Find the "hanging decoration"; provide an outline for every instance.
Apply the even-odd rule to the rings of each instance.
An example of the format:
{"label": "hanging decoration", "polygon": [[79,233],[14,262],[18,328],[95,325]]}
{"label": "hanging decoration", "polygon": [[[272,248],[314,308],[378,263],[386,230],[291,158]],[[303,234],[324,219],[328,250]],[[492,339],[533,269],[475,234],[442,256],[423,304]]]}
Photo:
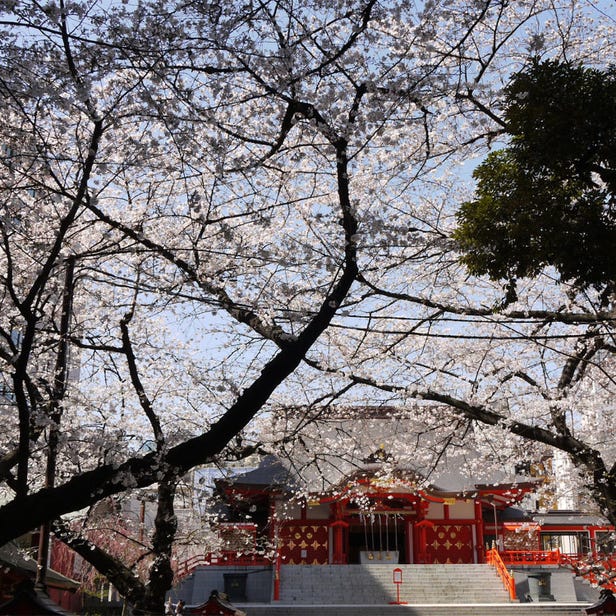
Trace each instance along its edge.
{"label": "hanging decoration", "polygon": [[389,547],[389,514],[385,514],[385,519],[386,529],[385,533],[386,543],[386,560],[391,560],[392,558]]}
{"label": "hanging decoration", "polygon": [[371,549],[368,555],[368,560],[373,560],[374,558],[374,549],[375,545],[374,532],[374,515],[370,513],[371,533]]}
{"label": "hanging decoration", "polygon": [[399,553],[398,546],[398,529],[397,524],[398,514],[394,514],[394,531],[395,549],[396,553]]}
{"label": "hanging decoration", "polygon": [[374,556],[369,546],[368,535],[368,516],[360,512],[360,519],[362,520],[364,533],[364,538],[365,550],[368,556],[368,560],[372,560]]}

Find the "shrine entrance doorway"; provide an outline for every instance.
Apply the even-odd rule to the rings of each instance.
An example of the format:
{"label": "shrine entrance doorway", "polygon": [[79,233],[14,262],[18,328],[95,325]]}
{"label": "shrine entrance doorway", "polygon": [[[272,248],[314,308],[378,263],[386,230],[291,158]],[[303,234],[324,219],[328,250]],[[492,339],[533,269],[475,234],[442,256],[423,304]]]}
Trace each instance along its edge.
{"label": "shrine entrance doorway", "polygon": [[377,513],[354,516],[350,522],[348,537],[348,546],[349,564],[387,564],[408,563],[406,532],[405,531],[406,525],[402,516],[390,513]]}

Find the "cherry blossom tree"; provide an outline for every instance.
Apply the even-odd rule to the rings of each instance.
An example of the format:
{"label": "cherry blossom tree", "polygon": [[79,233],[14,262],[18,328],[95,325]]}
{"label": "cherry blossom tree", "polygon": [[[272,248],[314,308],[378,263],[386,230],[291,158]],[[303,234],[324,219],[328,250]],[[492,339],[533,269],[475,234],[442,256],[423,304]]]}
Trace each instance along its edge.
{"label": "cherry blossom tree", "polygon": [[[601,450],[581,437],[580,414],[569,419],[569,404],[594,386],[610,396],[609,362],[597,361],[612,314],[588,296],[571,296],[545,279],[528,281],[518,288],[519,305],[508,304],[499,285],[469,278],[457,259],[451,237],[455,208],[464,194],[470,165],[503,130],[499,104],[502,85],[534,54],[608,58],[613,49],[610,23],[587,2],[442,0],[422,3],[360,0],[342,5],[323,0],[295,3],[59,2],[11,2],[0,16],[1,181],[1,374],[5,378],[0,470],[8,495],[0,510],[0,543],[116,494],[157,483],[160,493],[160,567],[149,570],[154,590],[140,609],[155,612],[169,580],[169,552],[173,534],[173,489],[180,477],[197,465],[290,443],[295,434],[256,434],[281,407],[374,402],[405,407],[420,398],[452,408],[458,422],[441,422],[444,443],[452,428],[483,423],[499,443],[511,432],[575,454],[581,467],[596,469],[596,495],[602,505],[613,505],[613,479],[597,465]],[[552,381],[563,357],[562,386]]]}
{"label": "cherry blossom tree", "polygon": [[[441,432],[444,443],[470,446],[485,457],[485,467],[520,461],[520,456],[542,455],[531,445],[567,455],[571,463],[567,475],[556,480],[571,495],[589,497],[584,506],[595,506],[614,524],[616,457],[612,438],[613,414],[614,292],[578,284],[544,267],[535,278],[506,281],[505,287],[468,276],[455,256],[456,243],[450,241],[456,223],[447,218],[448,207],[436,207],[433,199],[426,217],[412,227],[415,235],[434,236],[421,254],[416,241],[400,247],[402,256],[394,266],[391,251],[371,269],[362,269],[359,280],[371,290],[372,312],[361,317],[356,313],[355,336],[346,339],[336,368],[324,368],[342,376],[340,388],[353,386],[359,399],[366,395],[362,388],[367,385],[382,391],[384,403],[404,408],[418,400],[433,404],[420,406],[419,416],[440,424],[439,417],[448,417],[449,433]],[[539,26],[529,41],[526,60],[512,73],[529,68],[536,57],[591,64],[599,58],[587,46],[610,40],[609,28],[615,16],[602,13],[598,21],[606,39],[586,38],[589,24],[582,6],[552,31],[553,21]],[[506,141],[505,93],[490,100],[496,91],[481,92],[468,80],[470,90],[457,92],[463,103],[462,115],[473,117],[473,110],[490,119],[491,130],[485,130],[485,138]],[[442,182],[443,202],[466,200],[458,178],[454,176],[449,188]],[[497,59],[477,43],[475,60],[480,72],[494,66]],[[613,58],[609,53],[600,60],[608,66]],[[473,472],[480,470],[472,461]],[[503,225],[500,234],[510,229]]]}
{"label": "cherry blossom tree", "polygon": [[[231,111],[225,110],[229,90],[223,79],[230,72],[247,73],[238,59],[230,69],[218,46],[199,54],[198,61],[214,63],[188,67],[195,79],[206,79],[194,104],[178,73],[191,54],[180,49],[167,59],[166,54],[179,41],[171,13],[159,14],[155,5],[146,10],[61,4],[42,7],[15,3],[3,23],[15,33],[4,40],[3,125],[3,322],[7,435],[2,462],[3,478],[15,495],[4,507],[6,539],[119,492],[157,482],[159,511],[154,538],[160,562],[151,568],[146,593],[117,561],[56,525],[56,533],[89,556],[144,611],[162,609],[162,598],[170,583],[169,547],[174,535],[173,492],[178,478],[195,465],[210,461],[230,448],[244,456],[243,429],[314,345],[356,280],[356,217],[349,195],[348,146],[342,125],[310,124],[318,116],[307,104],[298,110],[308,126],[283,156],[292,160],[262,165],[253,147],[273,161],[290,128],[285,117],[280,126],[263,124],[260,144],[232,133],[241,129],[241,106],[254,106],[252,113],[277,120],[280,107],[264,108],[265,94],[252,100],[240,91]],[[322,184],[315,185],[316,163],[295,169],[294,150],[324,148],[321,164],[328,164]],[[288,292],[292,291],[305,311],[286,332],[277,322],[280,317],[288,324]],[[228,26],[249,35],[251,15],[228,15]],[[345,122],[354,124],[356,110],[350,105]],[[217,83],[207,83],[212,75],[222,76]]]}

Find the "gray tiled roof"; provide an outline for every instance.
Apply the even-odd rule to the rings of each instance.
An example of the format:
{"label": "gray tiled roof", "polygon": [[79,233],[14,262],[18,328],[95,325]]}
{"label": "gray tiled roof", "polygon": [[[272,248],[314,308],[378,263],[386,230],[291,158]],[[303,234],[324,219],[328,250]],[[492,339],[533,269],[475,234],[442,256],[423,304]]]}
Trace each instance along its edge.
{"label": "gray tiled roof", "polygon": [[543,526],[572,525],[597,525],[599,526],[608,524],[607,520],[599,515],[589,514],[577,511],[563,510],[557,510],[539,514],[533,514],[533,520],[539,523]]}
{"label": "gray tiled roof", "polygon": [[263,458],[257,468],[235,476],[231,478],[230,483],[240,484],[245,486],[264,487],[271,487],[292,488],[296,483],[291,473],[276,456],[268,455]]}
{"label": "gray tiled roof", "polygon": [[[12,543],[0,546],[0,563],[32,577],[36,576],[37,566],[37,562],[16,545]],[[48,585],[59,588],[75,589],[81,586],[79,582],[61,574],[53,569],[47,568],[47,580]]]}
{"label": "gray tiled roof", "polygon": [[[469,494],[476,493],[479,489],[487,490],[491,487],[525,485],[534,480],[518,475],[508,474],[499,468],[495,468],[493,473],[488,478],[484,474],[481,479],[470,477],[460,471],[461,465],[445,459],[438,472],[431,474],[429,484],[431,489],[439,492],[457,494],[464,493]],[[257,468],[234,476],[227,483],[253,487],[266,487],[293,490],[302,483],[286,465],[280,459],[273,455],[268,455],[263,458]],[[351,478],[363,475],[369,476],[379,472],[380,464],[376,463],[369,463],[350,474],[343,482]],[[421,478],[423,474],[416,469],[398,467],[393,474],[397,476],[415,476]]]}

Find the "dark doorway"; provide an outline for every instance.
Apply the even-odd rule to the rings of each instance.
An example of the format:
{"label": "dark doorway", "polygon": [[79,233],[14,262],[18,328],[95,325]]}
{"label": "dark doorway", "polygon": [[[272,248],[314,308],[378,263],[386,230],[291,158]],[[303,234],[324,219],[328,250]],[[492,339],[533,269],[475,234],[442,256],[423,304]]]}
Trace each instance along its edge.
{"label": "dark doorway", "polygon": [[[362,551],[364,554],[363,563],[384,564],[407,563],[406,545],[403,518],[399,516],[395,517],[391,514],[376,514],[372,516],[358,517],[351,520],[348,532],[348,546],[349,564],[358,564],[362,562]],[[396,551],[399,556],[396,560]]]}

